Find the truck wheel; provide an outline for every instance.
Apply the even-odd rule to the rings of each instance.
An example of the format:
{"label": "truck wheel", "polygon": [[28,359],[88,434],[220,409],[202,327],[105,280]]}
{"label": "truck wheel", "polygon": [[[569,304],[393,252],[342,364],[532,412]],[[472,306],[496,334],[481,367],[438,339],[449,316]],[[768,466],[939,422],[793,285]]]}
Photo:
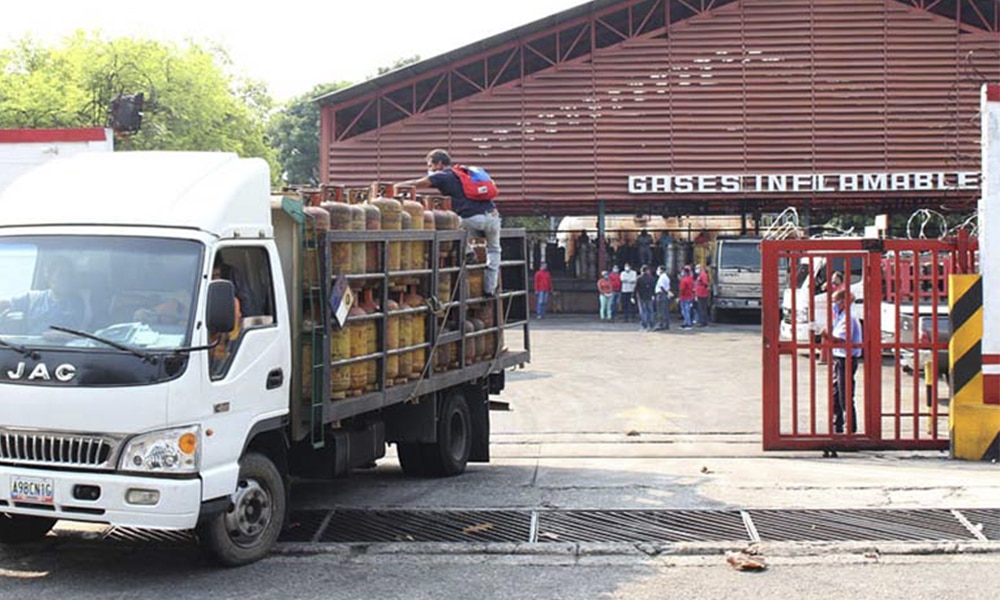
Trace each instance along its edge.
{"label": "truck wheel", "polygon": [[411,442],[406,443],[396,443],[397,455],[403,474],[410,477],[424,477],[428,475],[430,470],[429,459],[430,452],[434,450],[435,445]]}
{"label": "truck wheel", "polygon": [[441,476],[452,476],[464,472],[468,462],[472,444],[472,434],[471,417],[468,405],[463,395],[456,391],[447,395],[442,404],[437,427],[437,443],[433,446],[434,450],[430,466],[433,474]]}
{"label": "truck wheel", "polygon": [[286,509],[286,494],[284,482],[278,470],[270,459],[260,453],[248,453],[240,462],[239,479],[228,510],[199,525],[198,536],[203,546],[216,560],[227,566],[238,566],[253,562],[265,557],[277,540],[282,528]]}
{"label": "truck wheel", "polygon": [[51,530],[56,522],[56,519],[41,517],[18,515],[12,515],[5,513],[0,513],[0,543],[11,544],[25,543],[41,539]]}

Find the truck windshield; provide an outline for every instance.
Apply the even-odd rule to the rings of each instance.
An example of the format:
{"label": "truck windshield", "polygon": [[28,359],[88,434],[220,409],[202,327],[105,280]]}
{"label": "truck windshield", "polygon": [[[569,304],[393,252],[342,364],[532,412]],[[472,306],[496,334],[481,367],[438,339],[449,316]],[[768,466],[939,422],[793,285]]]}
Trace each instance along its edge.
{"label": "truck windshield", "polygon": [[724,241],[721,246],[719,261],[719,269],[737,269],[760,270],[761,266],[761,258],[759,241],[754,240],[752,241]]}
{"label": "truck windshield", "polygon": [[193,315],[193,300],[202,264],[202,244],[192,240],[135,237],[61,236],[18,236],[0,237],[0,321],[0,338],[11,344],[30,348],[53,347],[87,347],[108,349],[108,344],[52,329],[58,327],[81,331],[131,348],[168,350],[189,345]]}

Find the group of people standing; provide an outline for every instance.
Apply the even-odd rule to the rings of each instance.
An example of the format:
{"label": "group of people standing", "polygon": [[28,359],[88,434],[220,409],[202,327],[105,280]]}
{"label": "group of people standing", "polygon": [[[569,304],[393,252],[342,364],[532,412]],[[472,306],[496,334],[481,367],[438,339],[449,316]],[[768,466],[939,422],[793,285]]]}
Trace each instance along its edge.
{"label": "group of people standing", "polygon": [[686,265],[681,272],[676,289],[670,275],[663,266],[656,267],[655,276],[652,269],[647,263],[642,265],[639,272],[634,271],[628,262],[621,271],[616,264],[611,271],[603,271],[597,283],[600,306],[599,319],[613,322],[620,314],[625,322],[635,322],[637,315],[641,331],[669,330],[672,301],[676,298],[681,320],[681,329],[687,330],[695,326],[705,327],[708,323],[708,307],[710,283],[705,267]]}

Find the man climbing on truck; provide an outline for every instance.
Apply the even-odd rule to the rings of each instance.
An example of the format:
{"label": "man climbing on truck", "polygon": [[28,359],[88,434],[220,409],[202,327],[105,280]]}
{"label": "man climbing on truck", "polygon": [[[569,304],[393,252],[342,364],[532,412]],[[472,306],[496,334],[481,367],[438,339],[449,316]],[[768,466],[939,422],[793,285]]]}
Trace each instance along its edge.
{"label": "man climbing on truck", "polygon": [[501,222],[499,213],[493,201],[469,199],[464,191],[462,181],[453,168],[452,160],[448,152],[442,149],[436,149],[429,152],[426,157],[428,174],[420,178],[397,183],[396,188],[410,186],[420,188],[433,187],[451,198],[452,208],[461,218],[461,228],[476,234],[482,234],[486,240],[487,266],[484,276],[484,291],[487,296],[493,296],[497,290],[501,253],[500,238]]}

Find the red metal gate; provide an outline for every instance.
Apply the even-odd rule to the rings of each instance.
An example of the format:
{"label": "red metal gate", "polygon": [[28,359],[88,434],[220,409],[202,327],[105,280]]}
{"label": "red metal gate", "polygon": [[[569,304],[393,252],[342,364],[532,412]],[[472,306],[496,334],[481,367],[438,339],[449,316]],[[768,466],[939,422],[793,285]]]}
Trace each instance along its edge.
{"label": "red metal gate", "polygon": [[[967,272],[974,256],[966,237],[951,241],[835,239],[769,241],[762,243],[763,423],[764,450],[819,449],[948,449],[948,341],[947,276],[953,272]],[[860,343],[837,342],[821,333],[838,325],[834,304],[836,289],[843,289],[862,332]],[[842,426],[835,421],[835,398],[839,369],[843,372],[844,397],[854,399],[855,415],[849,400],[844,402]],[[845,319],[839,339],[852,340],[850,319]],[[834,280],[836,272],[842,274],[843,282],[838,285]],[[849,376],[856,362],[856,377]]]}

